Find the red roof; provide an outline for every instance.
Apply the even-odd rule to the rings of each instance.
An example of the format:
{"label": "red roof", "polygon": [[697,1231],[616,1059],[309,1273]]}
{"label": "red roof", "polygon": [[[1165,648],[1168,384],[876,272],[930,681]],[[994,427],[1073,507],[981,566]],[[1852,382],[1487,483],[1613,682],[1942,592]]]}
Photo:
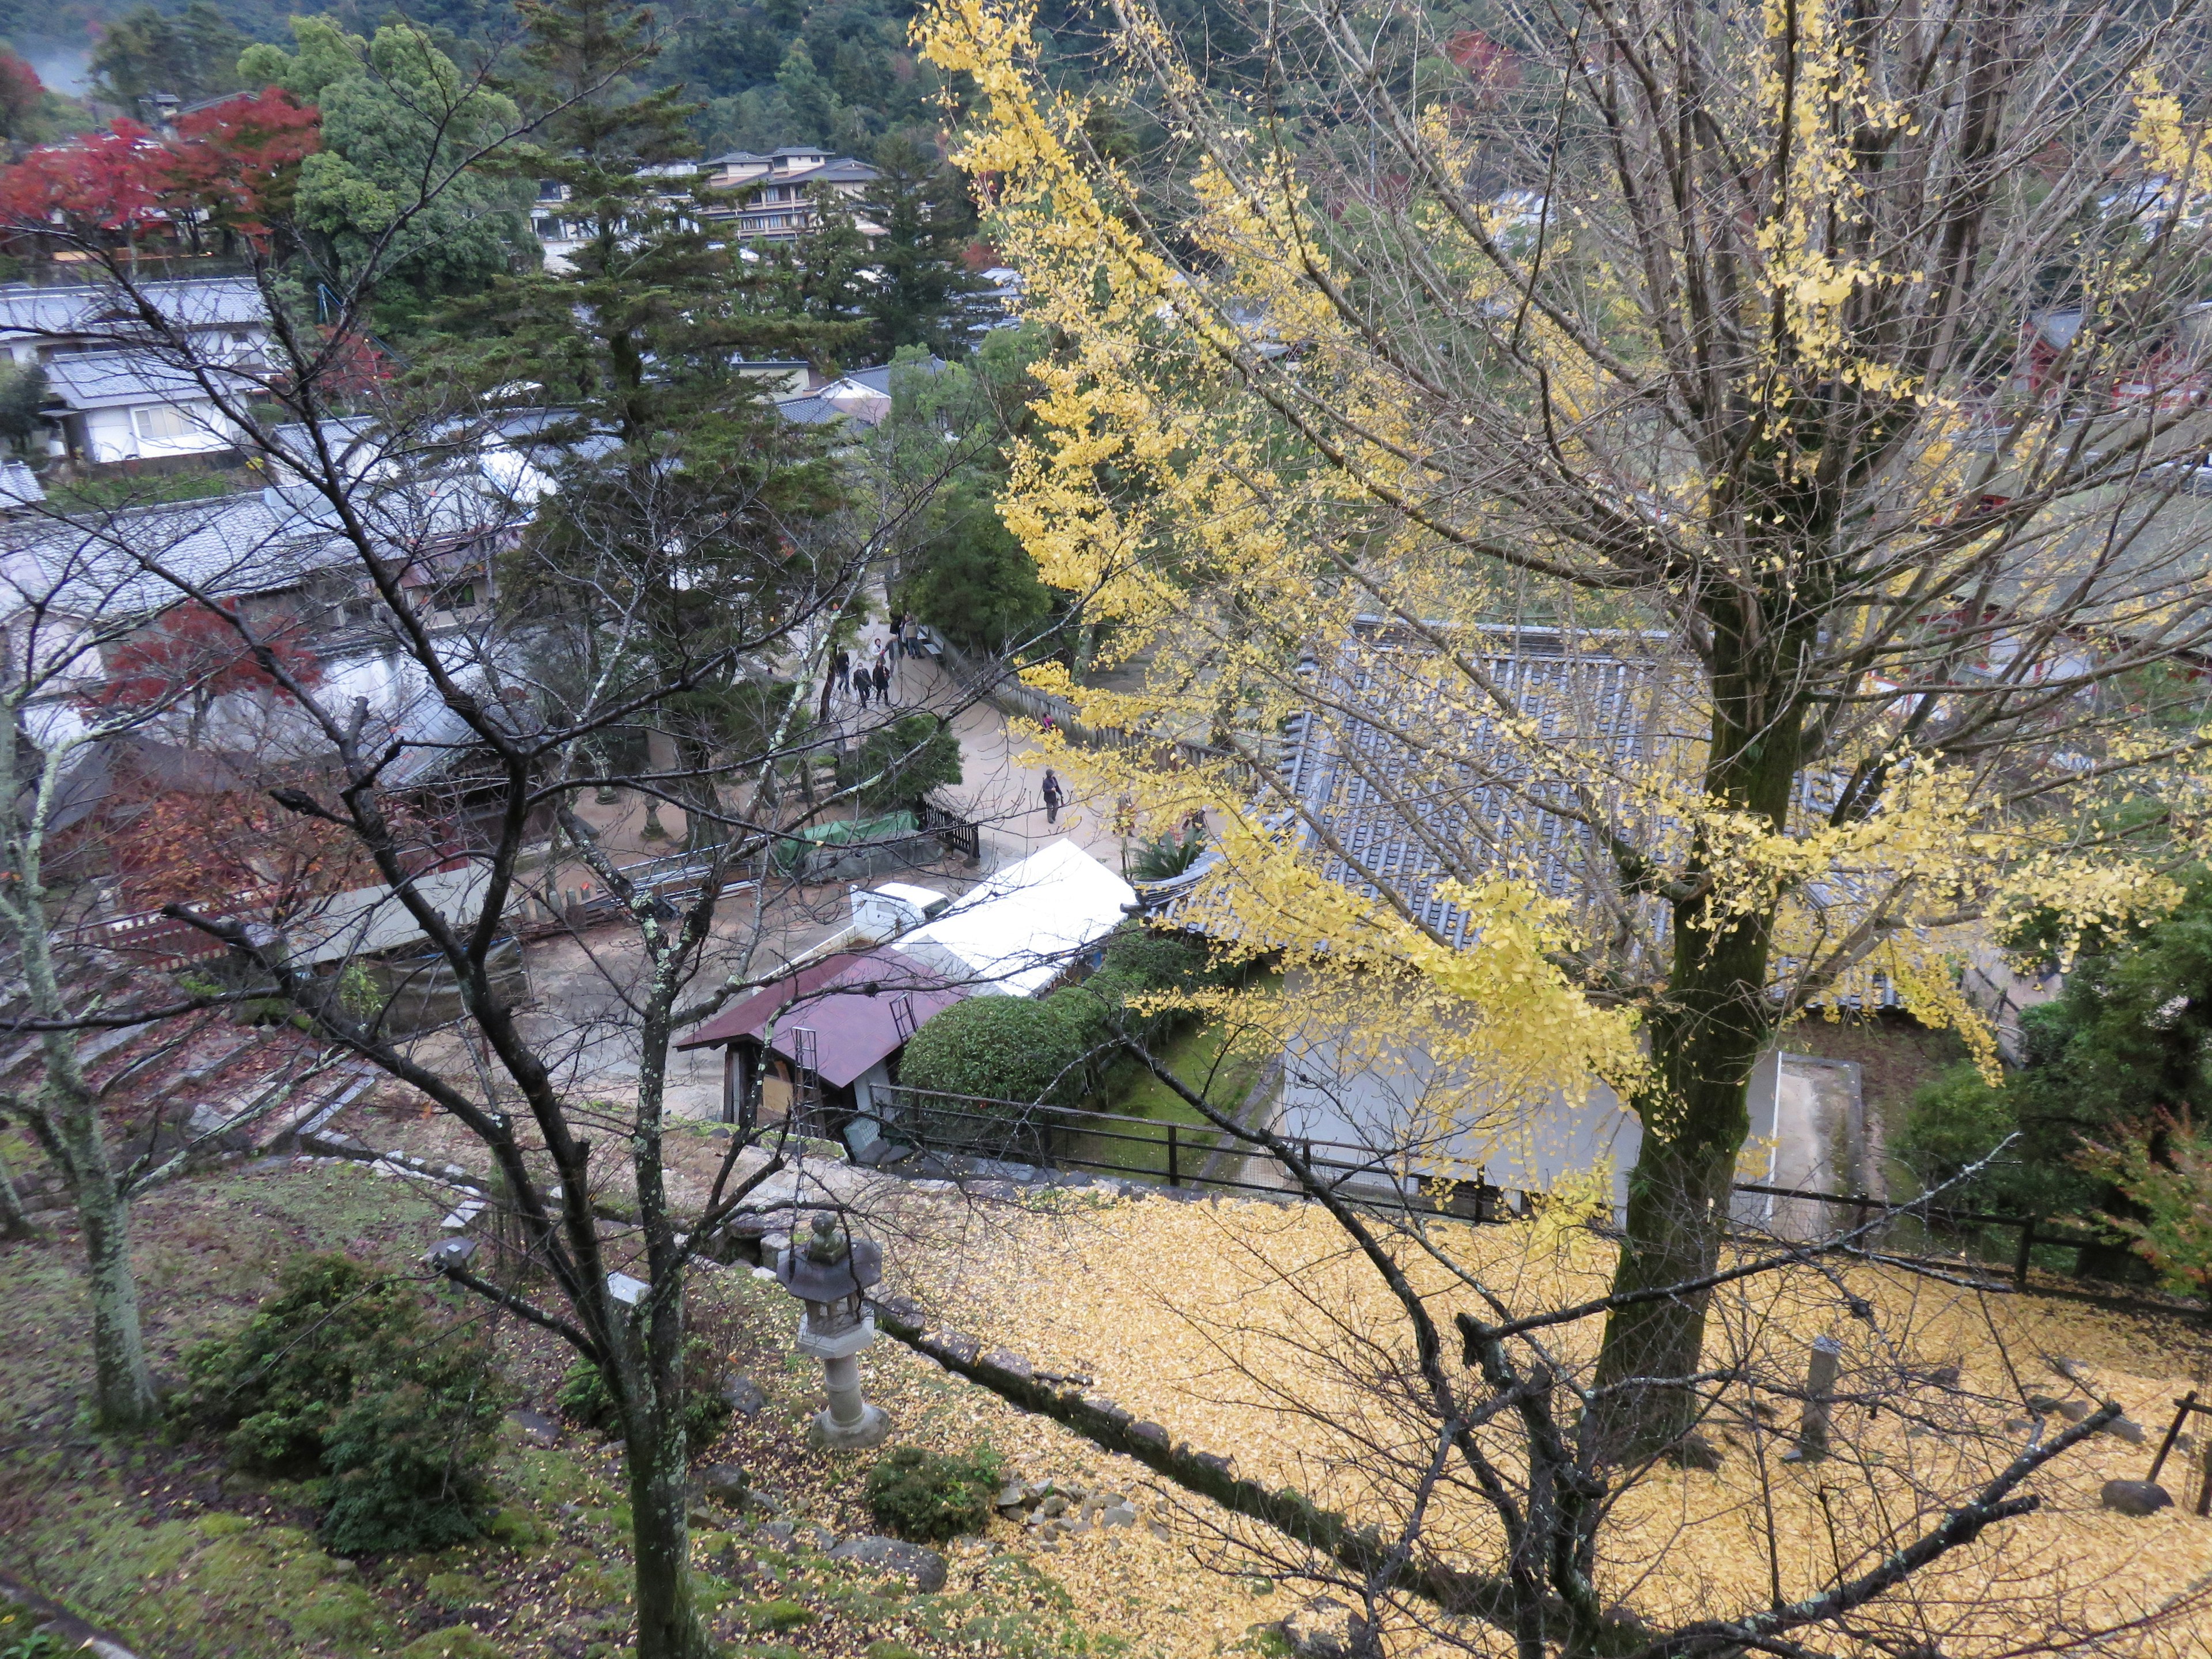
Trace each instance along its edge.
{"label": "red roof", "polygon": [[676,1044],[681,1049],[720,1046],[773,1029],[767,1046],[787,1056],[794,1055],[793,1031],[809,1028],[815,1032],[818,1075],[833,1086],[847,1085],[904,1044],[894,1009],[902,996],[910,998],[913,1018],[906,1031],[970,994],[970,987],[953,984],[915,959],[886,945],[864,953],[836,953],[770,984],[690,1032]]}

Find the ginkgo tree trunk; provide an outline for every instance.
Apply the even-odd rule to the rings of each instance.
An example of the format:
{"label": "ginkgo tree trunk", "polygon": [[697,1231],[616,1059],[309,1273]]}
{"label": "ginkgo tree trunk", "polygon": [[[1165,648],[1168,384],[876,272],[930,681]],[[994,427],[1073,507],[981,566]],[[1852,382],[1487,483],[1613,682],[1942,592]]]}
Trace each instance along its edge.
{"label": "ginkgo tree trunk", "polygon": [[[931,58],[969,91],[963,160],[993,205],[992,238],[1025,273],[1028,312],[1060,338],[1001,511],[1049,582],[1083,597],[1113,689],[1036,666],[1093,724],[1214,743],[1243,764],[1167,771],[1144,746],[1054,757],[1165,824],[1206,811],[1215,859],[1181,914],[1224,939],[1287,953],[1314,998],[1397,983],[1425,1050],[1465,1068],[1470,1118],[1534,1093],[1611,1084],[1641,1121],[1617,1270],[1621,1291],[1696,1281],[1721,1253],[1755,1060],[1808,1006],[1888,998],[1993,1051],[1955,967],[2031,913],[2066,935],[2093,918],[2170,904],[2166,869],[2193,854],[2203,710],[2191,676],[2212,632],[2205,518],[2191,489],[2206,459],[2204,41],[2192,4],[2152,17],[2051,0],[1869,9],[1844,0],[1501,6],[1474,30],[1460,14],[1334,0],[1271,7],[1247,58],[1209,55],[1145,0],[1115,0],[1121,115],[1052,92],[1019,9],[939,0],[923,25]],[[1620,1458],[1668,1452],[1691,1423],[1706,1310],[1687,1294],[1628,1304],[1608,1325],[1594,1408]],[[1154,138],[1135,160],[1093,139],[1112,126]]]}

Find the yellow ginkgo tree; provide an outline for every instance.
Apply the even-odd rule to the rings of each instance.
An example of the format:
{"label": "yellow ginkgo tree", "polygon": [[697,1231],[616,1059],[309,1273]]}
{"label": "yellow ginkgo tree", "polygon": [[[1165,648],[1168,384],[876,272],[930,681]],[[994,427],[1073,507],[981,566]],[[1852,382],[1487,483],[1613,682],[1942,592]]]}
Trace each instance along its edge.
{"label": "yellow ginkgo tree", "polygon": [[[1183,903],[1188,919],[1301,961],[1300,995],[1398,983],[1429,1044],[1487,1056],[1505,1088],[1613,1086],[1641,1121],[1615,1289],[1644,1292],[1698,1280],[1718,1258],[1755,1059],[1803,1009],[1889,996],[1990,1048],[1958,967],[2027,915],[2067,928],[2168,903],[2202,820],[2200,666],[2212,641],[2207,76],[2200,17],[2041,0],[1870,9],[1845,0],[1599,0],[1449,15],[1364,0],[1291,0],[1257,15],[1248,57],[1205,57],[1146,0],[1110,0],[1111,102],[1135,146],[1094,143],[1111,112],[1052,89],[1018,4],[939,0],[918,27],[965,104],[963,151],[1034,318],[1057,339],[1001,511],[1048,581],[1083,598],[1082,649],[1029,672],[1097,726],[1182,741],[1057,757],[1157,824],[1206,811],[1213,855]],[[1706,1300],[1640,1296],[1612,1315],[1591,1399],[1593,1432],[1617,1457],[1665,1451],[1691,1423]]]}

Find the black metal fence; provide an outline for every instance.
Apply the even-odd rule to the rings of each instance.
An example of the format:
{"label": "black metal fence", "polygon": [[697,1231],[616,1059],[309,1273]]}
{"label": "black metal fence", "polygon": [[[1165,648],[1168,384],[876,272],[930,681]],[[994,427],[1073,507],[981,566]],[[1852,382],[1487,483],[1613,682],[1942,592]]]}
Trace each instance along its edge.
{"label": "black metal fence", "polygon": [[[991,1178],[1043,1168],[1188,1188],[1304,1197],[1303,1183],[1278,1157],[1212,1126],[896,1087],[874,1091],[874,1109],[866,1113],[881,1133],[868,1161],[891,1172]],[[2188,1316],[2204,1314],[2203,1306],[2084,1272],[2083,1256],[2109,1257],[2123,1239],[2062,1218],[1956,1209],[1936,1204],[1901,1206],[1869,1194],[1837,1194],[1745,1182],[1733,1188],[1738,1195],[1813,1206],[1818,1223],[1785,1230],[1757,1227],[1739,1212],[1739,1232],[1813,1243],[1889,1219],[1856,1247],[1873,1259],[1963,1275],[1972,1282],[2071,1297],[2109,1307]],[[1528,1217],[1545,1198],[1543,1192],[1492,1185],[1482,1167],[1466,1168],[1418,1149],[1379,1149],[1340,1142],[1299,1139],[1291,1144],[1314,1182],[1364,1206],[1487,1224]],[[2038,1250],[2074,1252],[2073,1262],[2055,1266]],[[1993,1255],[1979,1247],[1990,1229],[2004,1248]]]}

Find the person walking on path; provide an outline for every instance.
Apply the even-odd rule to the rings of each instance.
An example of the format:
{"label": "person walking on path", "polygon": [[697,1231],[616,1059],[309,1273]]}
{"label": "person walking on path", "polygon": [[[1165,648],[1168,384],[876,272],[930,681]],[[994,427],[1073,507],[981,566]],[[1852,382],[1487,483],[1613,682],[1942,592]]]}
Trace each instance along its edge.
{"label": "person walking on path", "polygon": [[890,632],[889,652],[894,655],[902,654],[903,647],[903,631],[906,625],[904,616],[894,614],[888,618],[888,624]]}
{"label": "person walking on path", "polygon": [[834,655],[832,669],[832,683],[841,694],[849,695],[851,691],[852,668],[850,653],[847,649],[840,647]]}
{"label": "person walking on path", "polygon": [[864,664],[853,677],[853,686],[857,697],[859,708],[863,711],[869,708],[872,684],[868,668]]}
{"label": "person walking on path", "polygon": [[903,653],[910,658],[922,656],[921,632],[919,623],[910,610],[903,615]]}
{"label": "person walking on path", "polygon": [[1054,771],[1048,768],[1043,775],[1042,792],[1048,826],[1056,826],[1058,815],[1064,800],[1063,787]]}
{"label": "person walking on path", "polygon": [[892,672],[888,654],[878,656],[872,671],[873,684],[879,705],[887,708],[892,705],[891,691]]}

